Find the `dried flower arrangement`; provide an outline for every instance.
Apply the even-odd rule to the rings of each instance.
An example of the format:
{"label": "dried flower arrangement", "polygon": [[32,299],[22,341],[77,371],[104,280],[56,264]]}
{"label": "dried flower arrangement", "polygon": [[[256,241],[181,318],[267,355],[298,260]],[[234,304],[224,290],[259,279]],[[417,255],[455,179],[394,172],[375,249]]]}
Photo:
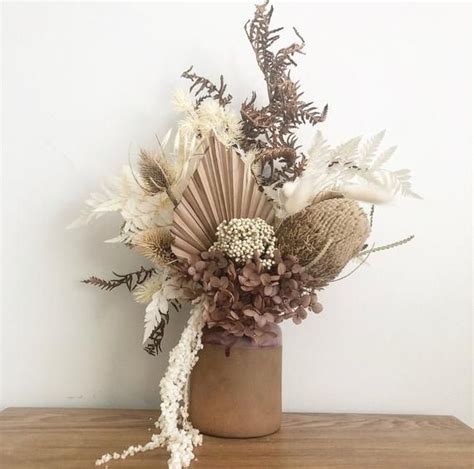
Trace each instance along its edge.
{"label": "dried flower arrangement", "polygon": [[[154,151],[140,151],[136,170],[129,166],[101,194],[92,194],[82,215],[74,225],[84,224],[109,212],[118,211],[124,219],[119,235],[107,242],[121,242],[151,261],[153,266],[108,280],[92,277],[84,281],[107,291],[125,285],[139,303],[146,304],[144,341],[145,351],[158,354],[171,309],[178,311],[186,304],[192,304],[191,316],[178,344],[171,352],[168,369],[160,384],[161,414],[156,426],[160,431],[145,445],[132,446],[123,452],[105,455],[97,461],[97,465],[162,446],[170,452],[169,468],[188,467],[194,457],[193,447],[202,443],[202,437],[189,421],[187,388],[189,377],[202,345],[202,333],[209,329],[258,343],[273,335],[275,325],[290,317],[297,324],[307,317],[307,310],[319,313],[322,309],[316,292],[335,280],[352,258],[363,262],[371,253],[405,243],[413,237],[384,246],[368,248],[366,242],[372,226],[373,204],[386,202],[398,194],[418,197],[411,189],[409,170],[389,171],[384,166],[394,152],[394,147],[378,153],[384,133],[380,133],[364,142],[355,138],[335,147],[330,146],[319,131],[307,153],[301,150],[295,132],[303,124],[314,126],[326,118],[328,106],[319,111],[311,102],[303,100],[300,85],[289,76],[297,55],[302,53],[305,43],[296,29],[297,42],[275,51],[281,29],[270,26],[273,9],[267,2],[256,6],[254,17],[246,23],[245,30],[267,85],[268,105],[257,108],[255,93],[240,106],[240,117],[228,108],[232,100],[222,75],[218,86],[188,69],[182,76],[191,81],[190,93],[177,92],[174,102],[184,114],[172,139],[170,130]],[[358,202],[372,204],[369,216]]]}

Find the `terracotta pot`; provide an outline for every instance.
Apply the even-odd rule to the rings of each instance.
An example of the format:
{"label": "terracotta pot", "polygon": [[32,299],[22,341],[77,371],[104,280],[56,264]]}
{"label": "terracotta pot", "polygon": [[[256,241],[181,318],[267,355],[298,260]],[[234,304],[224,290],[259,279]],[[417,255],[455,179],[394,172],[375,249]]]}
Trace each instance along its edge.
{"label": "terracotta pot", "polygon": [[204,347],[199,354],[199,359],[191,375],[190,402],[190,414],[193,425],[205,434],[222,437],[241,438],[264,436],[278,431],[281,424],[281,362],[282,356],[281,333],[279,327],[275,326],[276,337],[258,346],[250,342],[248,338],[233,338],[234,343],[230,343],[217,334],[209,333],[203,336]]}

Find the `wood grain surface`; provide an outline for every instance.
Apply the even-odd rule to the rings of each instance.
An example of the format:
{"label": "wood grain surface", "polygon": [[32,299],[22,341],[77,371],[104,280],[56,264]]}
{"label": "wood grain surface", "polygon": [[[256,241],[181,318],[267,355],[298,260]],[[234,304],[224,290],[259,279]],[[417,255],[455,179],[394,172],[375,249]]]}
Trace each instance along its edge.
{"label": "wood grain surface", "polygon": [[[197,459],[190,469],[216,469],[239,468],[263,469],[280,468],[344,468],[348,469],[387,468],[413,469],[422,468],[474,468],[474,431],[453,417],[441,416],[345,414],[305,414],[292,413],[284,415],[282,430],[270,436],[245,440],[205,437],[203,446],[196,450]],[[93,468],[95,460],[105,452],[119,451],[133,444],[147,442],[153,420],[157,418],[157,412],[142,410],[69,409],[35,408],[10,408],[0,412],[0,467],[7,469],[46,469]],[[161,449],[124,460],[109,462],[108,469],[135,468],[167,468],[167,453]]]}

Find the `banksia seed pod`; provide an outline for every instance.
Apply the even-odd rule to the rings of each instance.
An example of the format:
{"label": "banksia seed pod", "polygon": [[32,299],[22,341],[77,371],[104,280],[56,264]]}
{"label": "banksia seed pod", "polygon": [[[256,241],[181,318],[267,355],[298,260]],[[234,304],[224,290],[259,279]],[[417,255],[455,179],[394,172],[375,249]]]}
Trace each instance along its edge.
{"label": "banksia seed pod", "polygon": [[284,255],[293,255],[297,257],[301,265],[305,266],[306,271],[321,282],[322,287],[337,276],[351,258],[355,256],[360,251],[370,232],[370,224],[366,215],[355,201],[343,198],[338,195],[330,198],[320,197],[314,200],[312,204],[305,209],[285,219],[277,230],[277,247]]}

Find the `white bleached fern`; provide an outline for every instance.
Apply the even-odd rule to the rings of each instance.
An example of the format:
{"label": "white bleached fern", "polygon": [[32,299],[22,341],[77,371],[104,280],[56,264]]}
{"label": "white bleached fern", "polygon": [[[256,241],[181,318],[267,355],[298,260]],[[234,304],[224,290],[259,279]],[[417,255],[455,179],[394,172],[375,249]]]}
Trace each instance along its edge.
{"label": "white bleached fern", "polygon": [[[86,201],[86,207],[82,210],[79,218],[67,227],[72,228],[85,225],[107,213],[119,211],[124,221],[119,235],[105,242],[131,242],[134,236],[141,231],[158,226],[169,226],[172,221],[173,204],[165,192],[154,194],[148,193],[140,183],[137,176],[129,166],[124,166],[121,174],[111,179],[107,184],[103,184],[102,193],[93,193]],[[171,129],[159,143],[159,151],[173,170],[176,176],[171,189],[176,196],[180,197],[194,171],[200,156],[200,143],[197,138],[178,130],[173,139]]]}
{"label": "white bleached fern", "polygon": [[155,273],[147,280],[136,288],[133,293],[137,302],[145,304],[148,304],[145,311],[144,326],[144,343],[146,342],[154,330],[167,315],[169,307],[169,302],[183,297],[183,291],[173,283],[173,278],[167,268]]}
{"label": "white bleached fern", "polygon": [[308,205],[315,196],[322,191],[335,190],[341,192],[348,197],[361,201],[372,203],[386,203],[398,195],[420,198],[412,189],[409,170],[388,171],[384,166],[389,160],[397,148],[391,147],[381,152],[378,151],[386,131],[380,132],[368,139],[364,140],[360,137],[353,138],[335,147],[331,147],[325,139],[319,130],[308,152],[308,161],[305,171],[301,177],[287,183],[279,190],[267,190],[270,196],[279,204],[281,212],[286,216],[298,212]]}
{"label": "white bleached fern", "polygon": [[102,194],[93,194],[86,202],[87,207],[83,211],[78,219],[69,226],[71,228],[89,223],[107,213],[119,211],[124,221],[120,234],[116,237],[105,242],[130,242],[135,234],[143,230],[158,226],[166,226],[171,223],[173,206],[166,194],[162,193],[154,195],[148,195],[136,180],[130,167],[124,166],[121,175],[113,178],[108,185],[104,185]]}
{"label": "white bleached fern", "polygon": [[153,332],[163,319],[168,313],[169,306],[168,305],[168,301],[163,294],[161,290],[159,290],[153,294],[152,300],[146,308],[145,312],[144,325],[144,331],[143,344],[145,344],[152,334]]}

